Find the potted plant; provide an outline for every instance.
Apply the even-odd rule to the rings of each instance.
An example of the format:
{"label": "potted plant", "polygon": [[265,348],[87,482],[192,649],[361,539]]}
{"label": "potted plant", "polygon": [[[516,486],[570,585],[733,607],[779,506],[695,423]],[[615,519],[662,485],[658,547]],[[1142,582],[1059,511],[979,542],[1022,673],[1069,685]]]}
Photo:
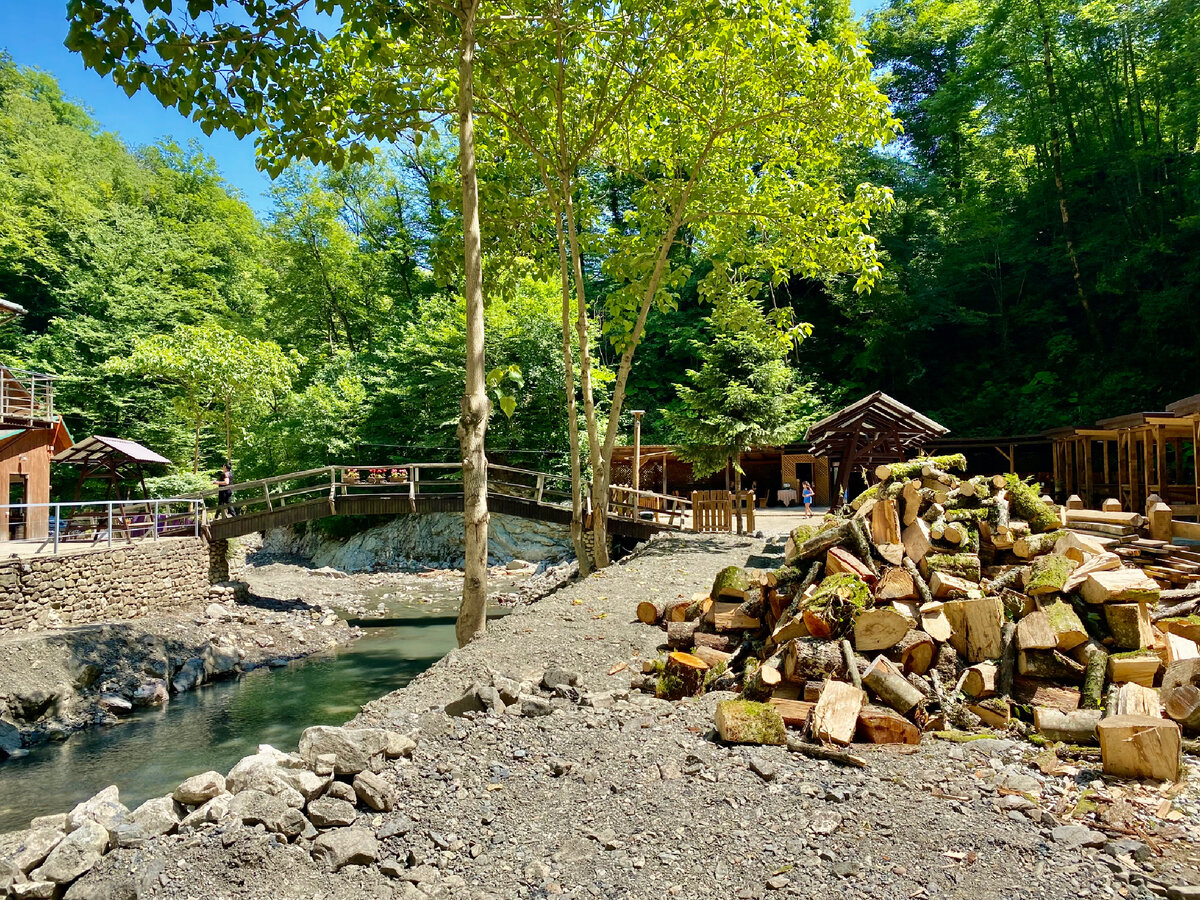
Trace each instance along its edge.
{"label": "potted plant", "polygon": [[358,484],[360,480],[360,473],[358,469],[345,469],[343,473],[343,483],[350,485]]}
{"label": "potted plant", "polygon": [[408,474],[406,468],[391,468],[389,472],[387,480],[391,483],[403,484],[408,482]]}
{"label": "potted plant", "polygon": [[385,473],[383,469],[377,468],[373,468],[369,470],[368,481],[371,484],[380,484],[385,482]]}

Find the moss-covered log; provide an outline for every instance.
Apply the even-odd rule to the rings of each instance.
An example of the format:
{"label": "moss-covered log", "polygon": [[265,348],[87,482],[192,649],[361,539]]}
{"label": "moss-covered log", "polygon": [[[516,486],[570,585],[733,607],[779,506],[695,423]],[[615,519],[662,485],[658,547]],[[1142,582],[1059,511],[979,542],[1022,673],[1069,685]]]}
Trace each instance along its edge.
{"label": "moss-covered log", "polygon": [[1071,573],[1079,564],[1063,555],[1050,554],[1034,558],[1030,568],[1030,573],[1025,592],[1032,596],[1038,596],[1060,592]]}
{"label": "moss-covered log", "polygon": [[715,601],[723,597],[738,599],[744,599],[752,583],[750,575],[745,569],[737,566],[727,566],[717,573],[709,596]]}
{"label": "moss-covered log", "polygon": [[922,570],[927,574],[933,571],[939,571],[969,580],[978,583],[981,577],[981,564],[977,554],[963,553],[952,554],[944,553],[932,553],[925,556],[922,565]]}
{"label": "moss-covered log", "polygon": [[784,745],[787,741],[785,725],[779,712],[769,704],[743,700],[725,700],[716,704],[715,723],[720,740],[729,743]]}
{"label": "moss-covered log", "polygon": [[801,524],[792,529],[785,547],[784,566],[794,566],[800,559],[798,549],[818,532],[817,526]]}
{"label": "moss-covered log", "polygon": [[830,636],[839,637],[846,635],[851,630],[856,612],[867,608],[871,601],[870,589],[862,579],[849,573],[839,573],[825,578],[810,597],[802,601],[800,610],[814,615],[829,626]]}
{"label": "moss-covered log", "polygon": [[1069,533],[1064,530],[1059,529],[1054,531],[1045,533],[1028,535],[1015,540],[1012,549],[1014,555],[1023,559],[1030,559],[1037,556],[1053,552],[1056,545],[1061,538]]}
{"label": "moss-covered log", "polygon": [[1082,691],[1081,706],[1088,709],[1101,709],[1104,701],[1109,654],[1100,644],[1094,644],[1087,659]]}
{"label": "moss-covered log", "polygon": [[[852,520],[843,520],[820,531],[797,548],[797,560],[808,560],[822,555],[832,548],[848,541],[858,540],[852,536],[855,529]],[[848,545],[853,549],[854,543]]]}
{"label": "moss-covered log", "polygon": [[827,677],[844,677],[849,673],[839,642],[812,638],[798,638],[793,640],[786,646],[784,654],[784,671],[787,678],[793,681],[822,680]]}
{"label": "moss-covered log", "polygon": [[922,603],[928,603],[933,601],[933,596],[926,580],[921,574],[913,560],[906,556],[903,561],[903,565],[905,569],[912,577],[915,588]]}
{"label": "moss-covered log", "polygon": [[1069,603],[1059,600],[1043,605],[1041,610],[1056,638],[1056,649],[1067,652],[1088,641],[1088,634],[1076,610]]}
{"label": "moss-covered log", "polygon": [[948,455],[931,457],[922,457],[903,462],[877,466],[875,470],[876,477],[882,481],[906,479],[921,475],[926,465],[938,470],[952,470],[965,472],[967,465],[965,455],[961,454]]}
{"label": "moss-covered log", "polygon": [[1041,484],[1025,482],[1018,475],[1010,473],[1006,475],[1006,487],[1011,511],[1029,524],[1033,532],[1040,533],[1052,531],[1059,528],[1060,522],[1057,509],[1050,506],[1041,500]]}

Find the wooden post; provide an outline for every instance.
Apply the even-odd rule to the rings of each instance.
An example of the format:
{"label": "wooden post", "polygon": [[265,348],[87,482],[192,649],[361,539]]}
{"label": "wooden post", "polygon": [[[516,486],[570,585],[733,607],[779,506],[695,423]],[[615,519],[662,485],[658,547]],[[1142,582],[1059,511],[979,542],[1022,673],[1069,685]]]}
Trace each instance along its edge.
{"label": "wooden post", "polygon": [[1103,458],[1103,480],[1107,490],[1111,489],[1110,465],[1109,452],[1109,441],[1105,440],[1101,442]]}
{"label": "wooden post", "polygon": [[1101,509],[1106,512],[1118,512],[1122,511],[1122,505],[1120,500],[1115,498],[1106,498],[1101,505]]}
{"label": "wooden post", "polygon": [[1083,439],[1084,487],[1083,496],[1088,507],[1094,508],[1094,480],[1092,450],[1093,441],[1089,436]]}
{"label": "wooden post", "polygon": [[1071,494],[1067,499],[1065,505],[1067,509],[1084,509],[1084,500],[1077,494]]}
{"label": "wooden post", "polygon": [[632,413],[634,417],[634,450],[632,480],[632,487],[635,491],[640,489],[641,444],[641,420],[645,410],[633,410]]}
{"label": "wooden post", "polygon": [[1061,441],[1055,440],[1052,446],[1052,477],[1056,491],[1061,493],[1065,490],[1060,459],[1061,452]]}
{"label": "wooden post", "polygon": [[[1143,478],[1144,490],[1141,496],[1147,500],[1152,491],[1151,487],[1152,483],[1152,440],[1150,430],[1147,426],[1142,433],[1143,471]],[[1143,508],[1147,505],[1144,499]]]}
{"label": "wooden post", "polygon": [[545,483],[545,474],[539,473],[537,477],[535,502],[539,505],[542,503]]}
{"label": "wooden post", "polygon": [[1193,460],[1193,471],[1195,490],[1195,501],[1198,511],[1200,511],[1200,413],[1192,415],[1192,438]]}
{"label": "wooden post", "polygon": [[269,485],[264,479],[263,485],[264,495],[268,513],[273,509],[269,492]]}
{"label": "wooden post", "polygon": [[1161,425],[1155,427],[1156,457],[1157,492],[1162,496],[1167,496],[1168,472],[1166,450],[1165,427]]}
{"label": "wooden post", "polygon": [[1172,539],[1172,525],[1173,513],[1171,507],[1163,502],[1156,502],[1148,511],[1150,537],[1154,540],[1165,541],[1169,543]]}

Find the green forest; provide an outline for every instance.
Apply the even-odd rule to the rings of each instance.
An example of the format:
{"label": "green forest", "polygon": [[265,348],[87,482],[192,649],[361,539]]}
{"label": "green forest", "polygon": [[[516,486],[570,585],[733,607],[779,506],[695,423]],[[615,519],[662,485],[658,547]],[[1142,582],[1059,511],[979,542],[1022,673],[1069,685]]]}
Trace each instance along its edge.
{"label": "green forest", "polygon": [[[671,270],[654,297],[630,374],[617,434],[629,435],[632,409],[645,409],[643,441],[705,443],[704,399],[748,364],[770,367],[770,378],[745,388],[789,399],[759,406],[780,421],[757,439],[795,440],[814,416],[880,388],[964,435],[1019,435],[1163,404],[1199,389],[1200,353],[1200,8],[1188,0],[1124,3],[1066,0],[896,0],[859,23],[836,1],[800,11],[795,38],[840,59],[862,105],[857,133],[817,120],[806,127],[838,137],[806,148],[822,162],[818,180],[764,142],[780,140],[767,125],[746,150],[769,170],[752,199],[789,221],[821,217],[817,184],[840,186],[848,222],[827,221],[822,246],[776,245],[747,225],[673,231],[666,245]],[[365,156],[307,162],[263,155],[275,173],[269,214],[260,219],[195,145],[128,146],[61,92],[53,76],[0,57],[0,296],[29,311],[0,332],[3,361],[60,376],[56,400],[76,439],[95,433],[134,438],[174,459],[179,471],[157,489],[176,494],[231,455],[239,480],[336,462],[375,463],[455,459],[465,348],[461,200],[456,132],[444,124],[410,130]],[[656,230],[645,191],[671,181],[669,167],[648,176],[649,151],[579,154],[557,194],[536,161],[506,149],[523,120],[518,109],[502,122],[481,114],[477,123],[490,420],[486,446],[493,462],[566,471],[571,440],[585,444],[587,405],[603,424],[614,385]],[[573,207],[581,263],[571,286],[564,281],[564,238],[535,213],[542,196]],[[575,329],[569,407],[562,330],[564,291],[580,290],[589,315]],[[858,230],[871,236],[872,246],[821,248]],[[889,114],[861,87],[867,80],[887,97]],[[534,92],[528,103],[553,108],[555,97]],[[639,114],[671,118],[669,104]]]}

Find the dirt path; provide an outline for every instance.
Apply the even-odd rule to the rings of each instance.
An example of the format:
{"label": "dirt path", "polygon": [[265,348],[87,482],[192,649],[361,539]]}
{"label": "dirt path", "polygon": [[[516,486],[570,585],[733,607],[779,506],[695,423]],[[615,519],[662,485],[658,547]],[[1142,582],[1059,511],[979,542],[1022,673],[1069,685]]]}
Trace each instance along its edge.
{"label": "dirt path", "polygon": [[[1021,762],[1033,748],[1000,739],[958,745],[929,740],[914,752],[865,748],[869,770],[845,770],[776,748],[725,748],[711,739],[712,710],[718,695],[674,705],[627,689],[639,659],[655,656],[661,633],[631,620],[637,599],[682,597],[708,587],[713,572],[725,564],[774,564],[777,559],[754,539],[696,536],[657,539],[634,559],[513,613],[468,648],[453,652],[404,689],[366,706],[355,723],[415,734],[419,744],[410,759],[390,761],[380,774],[396,788],[397,808],[387,813],[360,812],[357,820],[378,840],[376,863],[328,872],[312,860],[308,837],[289,844],[282,836],[227,821],[111,853],[67,894],[68,898],[112,897],[347,898],[537,898],[550,896],[628,898],[792,896],[810,898],[987,898],[1149,897],[1197,877],[1197,814],[1195,776],[1173,803],[1184,819],[1159,830],[1168,855],[1157,859],[1144,843],[1067,827],[1050,813],[1068,785],[1100,779],[1087,769],[1047,777]],[[449,717],[440,709],[474,683],[510,686],[528,681],[508,712]],[[559,683],[574,673],[583,704],[534,690],[544,675]]]}

